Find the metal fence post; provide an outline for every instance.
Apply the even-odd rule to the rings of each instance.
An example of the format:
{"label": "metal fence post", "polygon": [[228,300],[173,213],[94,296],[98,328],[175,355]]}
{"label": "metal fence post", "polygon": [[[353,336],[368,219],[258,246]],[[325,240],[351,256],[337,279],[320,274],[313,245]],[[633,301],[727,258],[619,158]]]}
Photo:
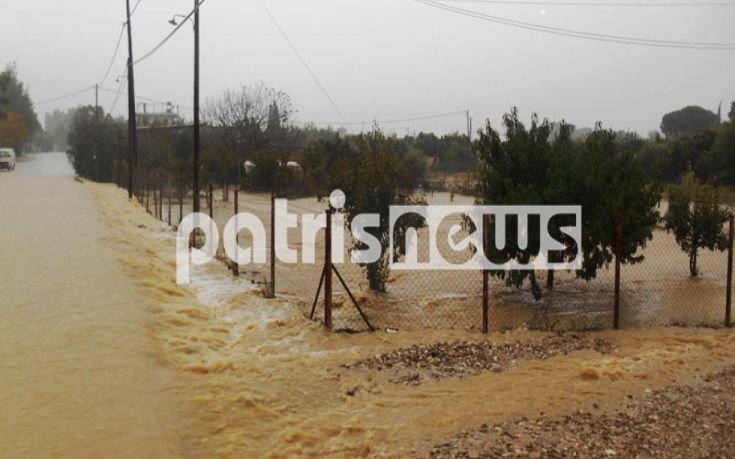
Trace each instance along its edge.
{"label": "metal fence post", "polygon": [[[232,270],[234,276],[239,276],[239,262],[237,254],[237,250],[239,249],[239,231],[235,236],[235,242],[236,248],[234,256],[235,256],[235,260],[233,260],[233,266]],[[237,216],[239,212],[239,200],[238,191],[236,187],[233,194],[234,202],[234,211],[236,224],[237,222]]]}
{"label": "metal fence post", "polygon": [[275,280],[276,271],[275,266],[276,262],[275,219],[275,194],[271,194],[271,214],[270,245],[270,285],[269,298],[276,298],[276,278]]}
{"label": "metal fence post", "polygon": [[[483,285],[483,297],[482,310],[483,314],[482,323],[482,329],[485,334],[489,333],[489,271],[485,268],[482,273],[483,277],[482,279]],[[483,252],[486,259],[489,255],[489,223],[487,218],[483,215]]]}
{"label": "metal fence post", "polygon": [[733,249],[735,226],[735,216],[730,214],[729,223],[728,254],[727,275],[726,305],[725,318],[725,327],[732,327],[731,312],[732,293],[733,259]]}
{"label": "metal fence post", "polygon": [[181,183],[178,186],[179,209],[179,225],[180,225],[183,219],[183,209],[184,191],[184,187]]}
{"label": "metal fence post", "polygon": [[332,228],[331,219],[333,212],[330,205],[330,207],[326,212],[325,248],[325,265],[324,269],[325,277],[324,290],[325,294],[324,307],[324,324],[326,329],[331,330],[332,328],[332,243],[332,236],[331,238]]}
{"label": "metal fence post", "polygon": [[168,210],[167,215],[168,225],[171,226],[172,224],[172,197],[171,182],[170,176],[167,182],[167,190],[168,206]]}
{"label": "metal fence post", "polygon": [[615,221],[615,281],[614,304],[614,328],[619,330],[620,312],[620,291],[621,257],[622,231],[622,216],[621,212],[616,212]]}
{"label": "metal fence post", "polygon": [[164,220],[163,211],[163,174],[159,171],[157,175],[157,181],[159,193],[159,207],[158,211],[159,215],[159,219],[162,221]]}

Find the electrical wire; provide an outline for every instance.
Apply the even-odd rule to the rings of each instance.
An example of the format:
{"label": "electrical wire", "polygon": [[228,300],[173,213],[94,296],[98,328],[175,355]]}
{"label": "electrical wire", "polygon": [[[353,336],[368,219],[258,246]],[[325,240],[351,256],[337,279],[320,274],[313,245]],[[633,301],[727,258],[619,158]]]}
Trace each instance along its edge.
{"label": "electrical wire", "polygon": [[92,86],[87,87],[78,91],[65,95],[56,97],[35,102],[34,101],[34,105],[37,105],[49,103],[69,98],[82,94],[95,88],[94,84]]}
{"label": "electrical wire", "polygon": [[[122,91],[122,89],[126,79],[128,68],[126,64],[122,77],[120,77],[120,83],[116,92],[116,94],[110,109],[107,113],[112,114],[117,104]],[[98,88],[108,92],[108,89],[101,86]]]}
{"label": "electrical wire", "polygon": [[131,14],[131,17],[134,14],[140,4],[142,0],[138,0],[134,6],[130,14]]}
{"label": "electrical wire", "polygon": [[566,2],[562,1],[522,0],[438,0],[444,3],[464,3],[487,4],[512,5],[529,6],[557,6],[582,7],[667,7],[735,7],[735,3],[723,1],[709,2],[663,2],[659,3],[653,2],[607,2],[603,1],[599,2],[591,1],[570,1]]}
{"label": "electrical wire", "polygon": [[262,0],[258,0],[258,1],[276,28],[298,58],[309,73],[323,94],[342,119],[344,124],[348,124],[346,117],[329,94],[319,79],[306,61],[289,38],[278,22],[267,7]]}
{"label": "electrical wire", "polygon": [[120,32],[115,48],[113,55],[110,61],[107,69],[102,79],[100,80],[99,85],[104,84],[108,77],[114,64],[116,58],[118,54],[122,40],[125,30],[126,25],[127,24],[123,23]]}
{"label": "electrical wire", "polygon": [[195,13],[198,7],[201,7],[205,0],[201,0],[198,4],[189,14],[185,16],[183,20],[168,34],[155,46],[149,51],[141,57],[134,61],[134,66],[149,58],[168,42]]}
{"label": "electrical wire", "polygon": [[[171,101],[165,101],[142,96],[136,94],[136,100],[140,100],[144,101],[166,105]],[[121,92],[119,93],[126,96],[128,92],[122,91],[122,84],[119,91],[111,88],[109,88],[100,86],[99,89],[103,91],[114,93]],[[181,105],[173,104],[173,106],[190,110],[194,109],[191,107]]]}
{"label": "electrical wire", "polygon": [[551,34],[589,40],[622,44],[683,49],[718,50],[735,50],[735,43],[687,42],[683,41],[652,39],[578,31],[515,20],[448,5],[434,0],[411,0],[417,3],[445,11],[507,26]]}

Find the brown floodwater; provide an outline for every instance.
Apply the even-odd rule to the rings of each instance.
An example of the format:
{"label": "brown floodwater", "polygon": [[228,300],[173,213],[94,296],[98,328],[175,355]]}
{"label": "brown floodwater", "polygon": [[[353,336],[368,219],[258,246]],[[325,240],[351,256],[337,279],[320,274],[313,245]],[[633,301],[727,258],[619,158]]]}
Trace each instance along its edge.
{"label": "brown floodwater", "polygon": [[615,408],[625,397],[667,384],[692,382],[697,375],[735,362],[735,335],[727,330],[662,328],[599,333],[613,342],[618,350],[609,356],[586,350],[542,361],[519,362],[518,367],[507,372],[429,382],[417,388],[390,383],[386,374],[345,370],[342,366],[375,354],[418,343],[454,340],[524,340],[541,334],[522,330],[486,336],[467,330],[429,330],[365,333],[352,335],[325,333],[318,324],[307,321],[291,296],[279,294],[278,300],[266,300],[246,275],[235,279],[219,261],[192,270],[192,283],[186,289],[175,284],[173,231],[146,213],[142,206],[126,202],[124,191],[111,186],[89,184],[104,220],[114,233],[106,242],[118,250],[127,273],[155,302],[155,332],[168,366],[191,376],[186,392],[196,405],[198,423],[191,433],[189,454],[193,456],[252,457],[390,457],[425,456],[428,447],[469,427],[518,416],[552,415],[599,405],[603,410]]}
{"label": "brown floodwater", "polygon": [[118,262],[118,255],[100,241],[110,231],[100,221],[90,191],[75,180],[64,154],[44,154],[21,158],[15,172],[0,174],[0,457],[151,457],[176,456],[186,450],[187,407],[178,398],[181,376],[165,366],[153,331],[150,312],[151,304],[127,277]]}
{"label": "brown floodwater", "polygon": [[735,334],[727,330],[664,328],[600,332],[616,346],[615,353],[603,355],[589,349],[542,361],[527,361],[506,372],[427,382],[418,388],[390,383],[387,375],[342,368],[356,360],[412,344],[452,340],[525,340],[542,334],[523,330],[486,336],[466,330],[424,330],[331,335],[306,319],[288,295],[266,301],[247,275],[235,279],[220,262],[193,269],[191,286],[175,285],[175,234],[114,186],[90,183],[80,184],[65,174],[32,175],[23,165],[16,174],[0,174],[0,193],[9,198],[0,202],[2,248],[0,270],[0,455],[14,457],[389,457],[426,456],[427,448],[465,429],[519,416],[555,415],[598,405],[602,411],[613,409],[628,397],[666,384],[694,382],[698,375],[735,363]]}

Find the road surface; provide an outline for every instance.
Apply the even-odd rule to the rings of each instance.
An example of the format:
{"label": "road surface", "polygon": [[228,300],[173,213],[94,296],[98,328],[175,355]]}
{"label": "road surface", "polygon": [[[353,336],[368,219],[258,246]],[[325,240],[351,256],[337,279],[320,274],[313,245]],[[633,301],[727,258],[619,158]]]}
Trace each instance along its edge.
{"label": "road surface", "polygon": [[99,220],[94,202],[87,188],[76,181],[64,154],[54,153],[21,157],[15,172],[0,172],[0,457],[156,457],[181,456],[185,414],[175,395],[177,373],[164,367],[150,328],[146,301],[122,271],[115,254],[101,242],[108,230]]}

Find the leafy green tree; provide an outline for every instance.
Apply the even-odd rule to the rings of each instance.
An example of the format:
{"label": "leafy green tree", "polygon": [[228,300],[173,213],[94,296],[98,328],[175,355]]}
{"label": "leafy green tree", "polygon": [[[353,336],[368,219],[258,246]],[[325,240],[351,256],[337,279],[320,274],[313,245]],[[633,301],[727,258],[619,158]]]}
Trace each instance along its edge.
{"label": "leafy green tree", "polygon": [[76,110],[69,135],[69,149],[67,154],[77,174],[98,181],[112,181],[113,162],[123,160],[127,154],[127,127],[125,123],[116,121],[109,115],[100,114],[99,118],[95,114],[95,106],[84,106]]}
{"label": "leafy green tree", "polygon": [[18,114],[22,120],[27,133],[27,139],[32,139],[41,128],[30,97],[24,84],[18,79],[16,64],[9,64],[0,75],[0,112],[5,113],[14,112]]}
{"label": "leafy green tree", "polygon": [[731,122],[735,122],[735,102],[731,102],[731,106],[730,110],[728,114],[728,117]]}
{"label": "leafy green tree", "polygon": [[[554,141],[550,141],[553,126],[546,120],[539,122],[537,115],[532,115],[530,127],[526,128],[519,118],[518,109],[514,108],[503,117],[504,137],[488,123],[475,144],[480,161],[479,204],[494,205],[524,205],[569,204],[569,184],[572,160],[571,138],[572,126],[562,123]],[[540,232],[529,231],[527,249],[518,249],[516,229],[514,225],[506,224],[506,244],[502,249],[492,248],[488,258],[501,264],[513,258],[526,264],[536,254],[534,248],[540,243]],[[532,292],[538,300],[542,295],[534,271],[492,271],[492,275],[506,280],[507,285],[520,287],[527,278],[530,282]],[[489,239],[494,241],[496,226],[491,221]],[[564,261],[558,258],[556,262]]]}
{"label": "leafy green tree", "polygon": [[[355,216],[367,213],[380,214],[379,226],[366,228],[368,232],[380,241],[382,255],[378,261],[363,265],[370,289],[384,292],[390,274],[388,249],[390,242],[389,206],[394,205],[411,205],[420,204],[424,201],[414,194],[415,177],[407,177],[411,173],[411,167],[401,167],[401,155],[395,152],[397,145],[394,139],[387,138],[376,128],[370,133],[358,135],[353,139],[356,146],[357,156],[351,165],[334,171],[334,184],[343,190],[347,197],[345,207],[348,226]],[[405,239],[408,228],[420,228],[423,224],[421,217],[401,219],[394,229],[394,251],[397,257],[403,255],[405,250]],[[359,241],[354,248],[361,250],[367,248]]]}
{"label": "leafy green tree", "polygon": [[582,269],[576,272],[578,277],[589,280],[595,278],[598,270],[613,261],[615,252],[616,230],[616,213],[620,213],[622,218],[621,263],[634,264],[642,261],[644,257],[639,251],[653,238],[653,230],[659,218],[657,208],[660,196],[660,188],[649,182],[636,159],[635,152],[627,145],[618,141],[613,131],[604,128],[598,123],[593,131],[585,140],[575,162],[575,179],[572,183],[573,202],[582,206]]}
{"label": "leafy green tree", "polygon": [[661,126],[661,130],[667,138],[671,139],[683,135],[691,135],[703,129],[717,125],[720,121],[719,116],[715,113],[698,106],[688,106],[679,110],[668,113],[662,119]]}
{"label": "leafy green tree", "polygon": [[688,254],[690,275],[695,278],[698,274],[697,261],[699,249],[718,250],[723,251],[726,246],[726,239],[723,233],[723,226],[728,217],[728,212],[721,207],[716,190],[705,183],[698,181],[691,167],[687,174],[683,184],[670,187],[669,193],[669,207],[664,219],[666,229],[674,234],[677,242],[683,251]]}

